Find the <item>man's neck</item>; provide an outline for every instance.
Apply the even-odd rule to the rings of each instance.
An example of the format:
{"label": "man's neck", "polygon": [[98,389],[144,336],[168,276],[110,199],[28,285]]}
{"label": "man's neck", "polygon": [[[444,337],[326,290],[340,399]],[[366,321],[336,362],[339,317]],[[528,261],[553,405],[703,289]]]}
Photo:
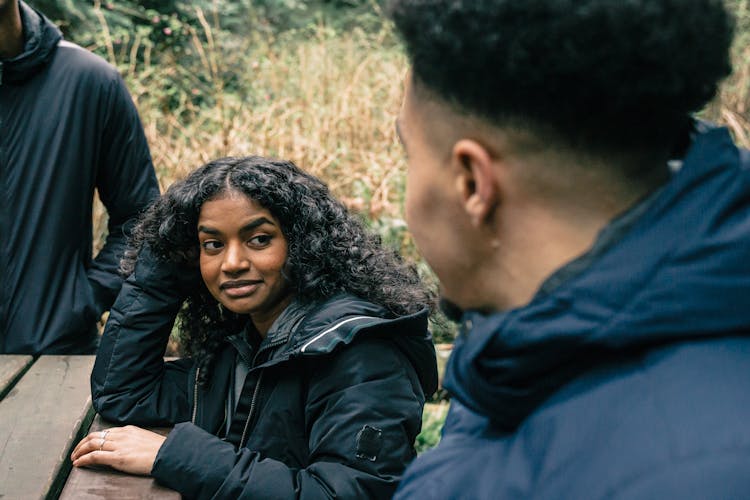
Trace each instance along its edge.
{"label": "man's neck", "polygon": [[524,213],[519,212],[510,215],[516,222],[520,222],[518,231],[498,237],[499,247],[493,276],[499,276],[492,282],[497,284],[496,289],[487,292],[495,309],[502,310],[523,306],[532,299],[546,279],[559,269],[590,249],[600,230],[608,224],[614,214],[601,214],[597,217],[571,222],[545,211],[537,212],[527,207]]}
{"label": "man's neck", "polygon": [[0,59],[10,59],[20,54],[23,50],[23,32],[19,4],[13,0],[11,0],[4,10],[0,14]]}

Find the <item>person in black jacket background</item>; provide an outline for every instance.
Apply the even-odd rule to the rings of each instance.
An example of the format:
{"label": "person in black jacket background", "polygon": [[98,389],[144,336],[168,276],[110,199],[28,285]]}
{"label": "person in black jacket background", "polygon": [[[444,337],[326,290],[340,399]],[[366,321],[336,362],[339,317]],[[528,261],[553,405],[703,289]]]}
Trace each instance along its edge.
{"label": "person in black jacket background", "polygon": [[[406,465],[415,457],[413,442],[420,429],[425,396],[434,393],[437,383],[435,355],[427,325],[431,297],[413,269],[388,250],[333,198],[323,183],[288,162],[253,157],[220,159],[206,165],[174,185],[146,213],[133,232],[132,248],[122,263],[128,278],[111,312],[92,374],[93,406],[105,418],[121,424],[176,425],[167,438],[131,425],[89,434],[71,454],[75,466],[105,464],[132,473],[149,474],[189,498],[390,498]],[[166,363],[161,359],[176,316],[181,309],[179,327],[188,358]]]}
{"label": "person in black jacket background", "polygon": [[[62,39],[60,31],[39,12],[17,0],[0,0],[0,232],[4,235],[0,247],[0,353],[53,354],[93,353],[97,344],[96,325],[102,313],[110,307],[122,284],[117,268],[124,251],[128,223],[160,192],[138,114],[118,72],[98,56]],[[109,215],[107,242],[92,261],[92,202],[95,188]]]}

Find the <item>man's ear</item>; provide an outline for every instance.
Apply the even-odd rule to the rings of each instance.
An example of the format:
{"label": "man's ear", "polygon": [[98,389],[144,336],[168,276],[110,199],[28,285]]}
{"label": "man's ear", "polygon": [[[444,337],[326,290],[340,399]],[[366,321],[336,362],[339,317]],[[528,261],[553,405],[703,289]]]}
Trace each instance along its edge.
{"label": "man's ear", "polygon": [[492,157],[485,147],[473,140],[463,138],[454,144],[451,155],[451,163],[456,175],[456,186],[461,201],[474,226],[478,227],[491,218],[499,201],[499,188],[497,175],[493,166]]}

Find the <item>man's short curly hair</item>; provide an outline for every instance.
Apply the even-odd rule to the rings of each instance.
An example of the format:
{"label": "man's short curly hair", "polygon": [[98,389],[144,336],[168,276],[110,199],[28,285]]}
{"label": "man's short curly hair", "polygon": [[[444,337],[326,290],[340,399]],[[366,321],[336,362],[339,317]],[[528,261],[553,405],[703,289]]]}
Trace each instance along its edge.
{"label": "man's short curly hair", "polygon": [[534,131],[543,131],[573,147],[624,150],[664,147],[693,111],[700,109],[715,94],[718,82],[732,71],[729,56],[734,23],[720,0],[391,0],[389,11],[411,57],[414,81],[461,110],[483,118],[499,126],[516,125]]}
{"label": "man's short curly hair", "polygon": [[131,233],[129,248],[120,264],[124,275],[133,273],[139,252],[146,244],[157,258],[173,263],[185,270],[191,282],[184,285],[190,292],[180,317],[179,328],[184,350],[198,361],[204,381],[212,362],[226,336],[237,333],[248,326],[248,317],[222,309],[211,295],[197,272],[199,259],[198,220],[203,203],[231,191],[242,193],[268,210],[278,221],[288,244],[288,254],[284,273],[298,300],[309,303],[323,301],[339,293],[349,293],[382,306],[394,315],[410,314],[433,305],[433,293],[424,286],[414,267],[404,262],[395,251],[382,245],[378,236],[373,234],[334,197],[323,182],[287,161],[252,156],[241,158],[224,158],[213,161],[192,172],[186,179],[176,182],[146,210]]}

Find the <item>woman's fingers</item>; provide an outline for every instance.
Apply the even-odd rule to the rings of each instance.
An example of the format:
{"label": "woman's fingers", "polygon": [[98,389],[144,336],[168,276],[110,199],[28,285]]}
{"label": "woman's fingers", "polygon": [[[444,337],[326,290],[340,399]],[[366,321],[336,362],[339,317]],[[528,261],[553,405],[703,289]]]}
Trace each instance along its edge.
{"label": "woman's fingers", "polygon": [[104,451],[94,450],[81,456],[73,461],[73,465],[77,467],[82,467],[98,465],[105,465],[115,467],[116,456],[113,453],[105,450]]}
{"label": "woman's fingers", "polygon": [[122,471],[138,474],[149,474],[153,465],[157,453],[164,441],[165,437],[153,432],[133,426],[128,426],[89,433],[76,447],[70,457],[74,465],[79,467],[93,465],[107,465]]}
{"label": "woman's fingers", "polygon": [[114,428],[101,431],[96,431],[90,433],[80,441],[74,449],[71,455],[71,460],[75,460],[83,454],[91,451],[107,449],[107,441],[112,441],[114,437],[113,431],[118,428]]}

